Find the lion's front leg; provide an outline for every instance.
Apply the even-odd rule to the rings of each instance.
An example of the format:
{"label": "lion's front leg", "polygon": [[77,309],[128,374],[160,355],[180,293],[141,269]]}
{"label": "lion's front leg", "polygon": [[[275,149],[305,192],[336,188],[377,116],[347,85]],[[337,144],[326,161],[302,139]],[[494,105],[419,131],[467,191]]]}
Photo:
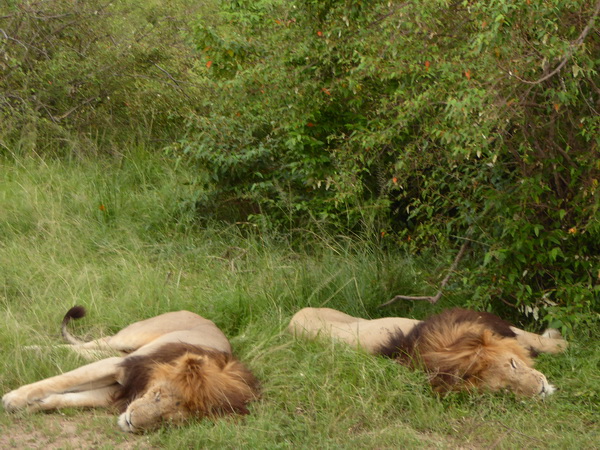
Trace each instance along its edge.
{"label": "lion's front leg", "polygon": [[41,400],[27,407],[28,412],[32,412],[42,410],[52,410],[70,407],[75,408],[84,408],[107,407],[111,405],[115,394],[120,389],[120,385],[116,383],[102,388],[87,391],[63,393],[49,395]]}
{"label": "lion's front leg", "polygon": [[[23,386],[4,395],[2,400],[5,410],[14,411],[25,409],[37,410],[42,409],[50,409],[43,406],[44,401],[51,400],[50,395],[72,393],[98,390],[115,384],[117,380],[119,371],[119,365],[123,358],[113,357],[86,365],[66,373]],[[58,400],[54,397],[53,401]]]}

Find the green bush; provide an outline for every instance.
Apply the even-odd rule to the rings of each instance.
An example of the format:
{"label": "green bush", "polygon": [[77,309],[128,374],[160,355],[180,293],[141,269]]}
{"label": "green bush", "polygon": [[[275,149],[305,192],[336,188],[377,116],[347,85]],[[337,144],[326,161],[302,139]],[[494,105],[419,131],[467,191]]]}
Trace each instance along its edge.
{"label": "green bush", "polygon": [[145,147],[167,150],[181,162],[196,168],[177,210],[195,209],[197,216],[258,223],[279,229],[311,226],[343,233],[368,232],[412,252],[457,248],[466,237],[472,241],[470,256],[452,287],[466,291],[473,306],[532,314],[559,328],[598,317],[600,250],[599,198],[600,162],[599,38],[596,30],[600,5],[592,0],[407,2],[340,0],[239,0],[232,2],[116,2],[48,0],[4,3],[0,12],[0,137],[3,152],[50,154],[115,153],[133,140],[144,141]]}
{"label": "green bush", "polygon": [[189,100],[199,88],[191,83],[186,74],[193,61],[183,38],[186,14],[197,9],[189,0],[177,0],[166,5],[159,1],[134,2],[125,0],[121,2],[48,0],[44,1],[4,2],[0,9],[0,140],[6,150],[44,155],[51,153],[69,154],[73,153],[118,152],[122,143],[141,139],[146,142],[171,142],[182,125],[183,118],[194,105]]}
{"label": "green bush", "polygon": [[382,232],[391,231],[413,252],[432,245],[444,249],[466,234],[474,242],[470,270],[461,279],[475,294],[470,302],[479,307],[514,307],[513,311],[531,311],[558,327],[597,317],[600,230],[598,220],[600,165],[597,67],[600,44],[597,34],[591,33],[599,11],[590,1],[514,2],[462,2],[262,1],[256,2],[237,1],[223,6],[208,25],[204,19],[197,20],[192,39],[204,58],[198,78],[210,82],[212,96],[203,99],[203,113],[190,117],[185,138],[173,150],[199,166],[197,203],[202,214],[239,220],[258,219],[277,225],[298,226],[316,218],[347,232],[374,223]]}

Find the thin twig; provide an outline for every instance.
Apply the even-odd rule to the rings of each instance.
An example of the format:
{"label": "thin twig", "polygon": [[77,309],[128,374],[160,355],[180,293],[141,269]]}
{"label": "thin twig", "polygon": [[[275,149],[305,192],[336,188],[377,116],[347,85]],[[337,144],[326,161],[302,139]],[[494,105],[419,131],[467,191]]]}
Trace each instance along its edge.
{"label": "thin twig", "polygon": [[508,431],[537,442],[541,443],[545,442],[543,440],[517,430],[506,425],[500,421],[498,420],[494,420],[493,422],[497,423]]}
{"label": "thin twig", "polygon": [[523,79],[514,74],[510,74],[523,83],[535,85],[543,82],[555,75],[564,67],[573,54],[576,48],[581,45],[593,27],[595,20],[600,12],[600,0],[598,0],[596,4],[594,12],[587,25],[577,39],[573,42],[571,44],[567,53],[563,58],[558,66],[551,72],[539,79],[534,81],[531,81]]}
{"label": "thin twig", "polygon": [[367,28],[371,28],[371,27],[375,26],[384,21],[388,18],[396,14],[399,10],[404,8],[405,7],[410,3],[406,2],[396,6],[395,8],[391,9],[389,13],[385,14],[382,15],[372,22],[367,25]]}
{"label": "thin twig", "polygon": [[[437,303],[441,298],[443,290],[448,283],[452,275],[455,271],[469,244],[469,240],[467,238],[462,245],[459,251],[450,267],[446,276],[440,284],[438,292],[433,296],[411,296],[397,295],[387,302],[378,307],[385,307],[390,305],[399,300],[423,301],[427,301],[432,304]],[[469,230],[466,236],[470,235],[471,230]]]}
{"label": "thin twig", "polygon": [[160,66],[156,63],[154,63],[155,68],[156,67],[162,72],[170,79],[171,79],[176,86],[176,87],[187,99],[191,99],[190,98],[181,86],[179,81],[174,78],[168,71]]}
{"label": "thin twig", "polygon": [[65,113],[59,116],[55,116],[54,118],[58,121],[62,120],[69,116],[70,115],[78,109],[82,107],[96,99],[96,96],[87,99],[83,102],[75,106],[70,109]]}

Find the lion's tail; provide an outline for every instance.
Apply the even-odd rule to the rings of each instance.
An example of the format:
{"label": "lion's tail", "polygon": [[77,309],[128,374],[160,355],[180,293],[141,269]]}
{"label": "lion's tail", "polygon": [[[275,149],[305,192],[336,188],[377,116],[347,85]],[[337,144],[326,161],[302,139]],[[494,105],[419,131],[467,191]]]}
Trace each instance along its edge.
{"label": "lion's tail", "polygon": [[78,338],[74,336],[68,331],[67,326],[69,322],[73,319],[77,320],[85,316],[87,312],[83,306],[74,306],[66,313],[62,321],[61,330],[63,338],[69,343],[73,345],[78,345],[86,343]]}

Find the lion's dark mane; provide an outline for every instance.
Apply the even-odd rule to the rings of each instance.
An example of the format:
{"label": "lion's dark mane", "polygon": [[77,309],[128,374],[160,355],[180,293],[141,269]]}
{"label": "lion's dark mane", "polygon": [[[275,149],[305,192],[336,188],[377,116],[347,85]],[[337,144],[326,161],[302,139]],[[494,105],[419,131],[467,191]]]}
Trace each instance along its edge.
{"label": "lion's dark mane", "polygon": [[[436,390],[444,391],[459,383],[467,381],[473,376],[477,377],[476,364],[461,368],[454,362],[444,363],[451,360],[451,355],[456,355],[459,351],[463,354],[471,352],[471,358],[476,358],[477,350],[486,345],[483,330],[487,330],[500,339],[515,339],[516,335],[511,328],[511,324],[503,320],[494,314],[458,308],[454,308],[430,317],[417,325],[407,334],[399,330],[392,333],[386,343],[379,348],[377,353],[396,360],[402,364],[411,367],[421,367],[430,373],[430,380]],[[440,334],[447,338],[441,348],[434,342],[440,342]],[[450,355],[444,358],[443,354]]]}
{"label": "lion's dark mane", "polygon": [[417,354],[417,345],[421,337],[427,334],[432,330],[436,330],[440,328],[440,324],[447,326],[452,323],[458,324],[466,322],[471,323],[480,323],[498,335],[505,337],[513,338],[517,336],[510,328],[512,325],[492,313],[484,312],[480,312],[459,308],[453,308],[436,315],[430,317],[417,325],[406,335],[400,330],[390,334],[388,341],[379,348],[376,353],[390,358],[404,360],[414,358]]}

